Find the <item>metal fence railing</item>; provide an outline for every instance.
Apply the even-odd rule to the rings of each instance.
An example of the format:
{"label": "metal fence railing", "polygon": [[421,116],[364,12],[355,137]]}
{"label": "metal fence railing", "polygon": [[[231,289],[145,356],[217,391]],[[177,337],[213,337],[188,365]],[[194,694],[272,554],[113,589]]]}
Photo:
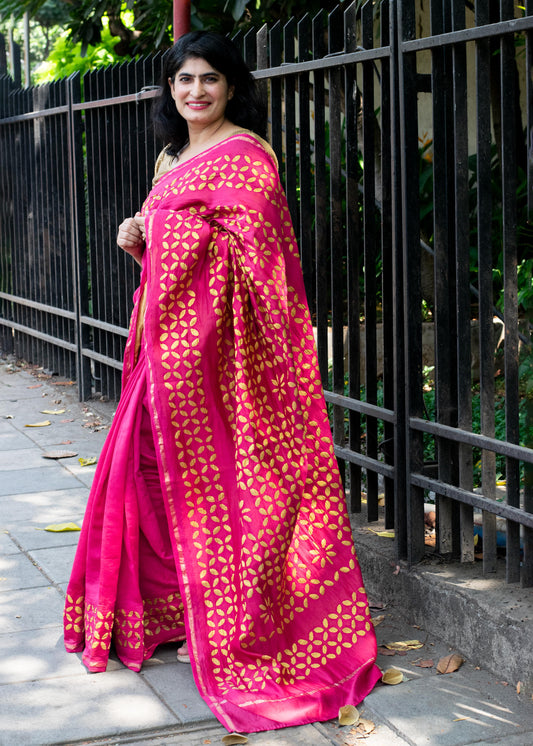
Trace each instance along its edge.
{"label": "metal fence railing", "polygon": [[[398,556],[416,562],[429,552],[471,563],[479,552],[487,574],[504,565],[507,580],[533,586],[533,415],[528,404],[528,376],[533,377],[530,310],[533,239],[531,224],[533,209],[533,0],[520,9],[508,0],[492,3],[476,0],[471,11],[462,1],[432,2],[426,12],[413,0],[359,3],[235,37],[268,97],[271,142],[277,155],[299,243],[309,303],[316,330],[320,366],[338,457],[351,509],[394,529]],[[136,212],[149,188],[158,148],[149,127],[151,87],[158,81],[161,59],[157,56],[32,89],[20,89],[4,74],[0,85],[0,348],[77,379],[83,399],[96,392],[118,398],[122,355],[137,275],[133,261],[115,246],[116,228],[124,216]],[[429,502],[436,513],[434,548],[427,545],[425,510]],[[499,345],[495,330],[504,330]]]}

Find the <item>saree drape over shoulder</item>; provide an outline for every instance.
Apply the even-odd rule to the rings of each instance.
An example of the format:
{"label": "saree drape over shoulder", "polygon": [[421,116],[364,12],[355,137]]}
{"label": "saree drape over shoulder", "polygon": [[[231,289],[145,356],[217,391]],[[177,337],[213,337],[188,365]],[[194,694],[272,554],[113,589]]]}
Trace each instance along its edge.
{"label": "saree drape over shoulder", "polygon": [[273,154],[254,136],[243,131],[167,172],[152,189],[143,208],[147,232],[143,269],[126,350],[122,398],[97,471],[64,608],[66,649],[84,652],[84,661],[91,670],[105,670],[111,641],[123,662],[136,671],[159,643],[187,637],[198,692],[228,730],[258,731],[337,717],[339,706],[360,703],[378,679],[375,637],[355,551],[327,417],[296,242]]}

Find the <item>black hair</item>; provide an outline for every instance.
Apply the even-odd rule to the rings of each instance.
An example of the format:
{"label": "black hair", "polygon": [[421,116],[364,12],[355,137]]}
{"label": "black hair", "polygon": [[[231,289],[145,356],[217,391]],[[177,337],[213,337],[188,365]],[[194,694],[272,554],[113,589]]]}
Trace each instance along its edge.
{"label": "black hair", "polygon": [[176,156],[188,140],[188,132],[187,123],[178,112],[170,91],[169,79],[173,81],[176,74],[188,59],[193,58],[205,59],[216,71],[224,75],[229,86],[234,86],[234,92],[226,107],[226,116],[234,125],[251,130],[263,138],[266,134],[266,107],[256,83],[238,49],[230,39],[212,32],[202,31],[193,31],[182,36],[164,55],[161,79],[161,92],[154,101],[152,112],[152,119],[155,134],[167,145],[169,154]]}

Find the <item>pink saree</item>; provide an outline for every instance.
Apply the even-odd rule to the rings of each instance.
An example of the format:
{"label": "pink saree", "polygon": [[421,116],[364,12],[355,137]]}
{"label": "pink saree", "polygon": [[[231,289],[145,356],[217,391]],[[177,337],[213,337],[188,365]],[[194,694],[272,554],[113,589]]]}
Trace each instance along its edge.
{"label": "pink saree", "polygon": [[[81,651],[89,670],[105,670],[111,641],[125,665],[137,671],[159,643],[187,637],[195,680],[204,700],[226,729],[250,732],[335,718],[341,705],[360,703],[378,680],[375,639],[332,444],[296,244],[274,157],[266,145],[243,131],[166,173],[151,191],[143,208],[148,230],[144,265],[125,356],[123,394],[97,470],[68,590],[65,611],[65,643],[68,651]],[[141,292],[146,300],[144,314],[139,311]]]}

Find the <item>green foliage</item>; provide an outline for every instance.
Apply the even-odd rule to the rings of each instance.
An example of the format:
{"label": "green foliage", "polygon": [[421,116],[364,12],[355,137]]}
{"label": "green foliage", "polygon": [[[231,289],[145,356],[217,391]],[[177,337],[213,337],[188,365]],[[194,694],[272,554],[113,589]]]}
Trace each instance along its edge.
{"label": "green foliage", "polygon": [[33,76],[35,83],[40,84],[68,76],[76,72],[84,73],[90,70],[110,65],[122,59],[114,51],[115,40],[111,35],[108,29],[104,28],[101,37],[101,43],[97,46],[88,46],[85,56],[81,56],[81,42],[73,43],[66,34],[57,39],[46,61],[39,66]]}
{"label": "green foliage", "polygon": [[[140,54],[147,54],[168,48],[172,44],[173,0],[100,0],[95,3],[85,0],[0,0],[0,21],[17,22],[27,11],[33,21],[45,28],[59,25],[68,32],[70,41],[74,44],[80,43],[81,54],[85,55],[91,46],[96,47],[103,43],[106,24],[115,40],[114,53],[127,59]],[[300,18],[307,12],[312,16],[322,9],[330,11],[339,4],[334,0],[323,3],[314,0],[304,3],[299,0],[253,0],[248,3],[244,0],[191,0],[191,28],[216,30],[220,33],[232,33],[241,28],[258,27],[264,23],[286,22],[292,17]],[[125,11],[130,13],[129,20],[125,20]],[[347,7],[348,2],[341,2],[341,8]]]}

